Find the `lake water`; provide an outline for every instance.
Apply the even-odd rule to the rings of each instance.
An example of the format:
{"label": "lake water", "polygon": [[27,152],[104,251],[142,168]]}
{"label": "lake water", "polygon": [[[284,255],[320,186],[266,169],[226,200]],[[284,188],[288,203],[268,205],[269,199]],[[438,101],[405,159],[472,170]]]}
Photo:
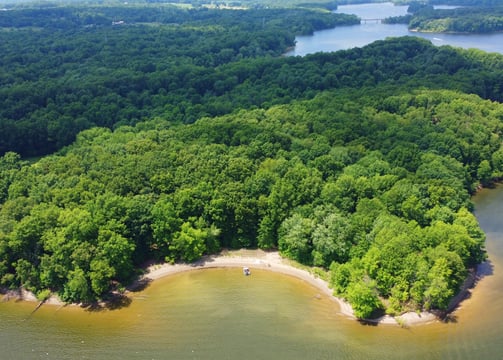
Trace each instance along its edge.
{"label": "lake water", "polygon": [[[483,276],[468,299],[464,301],[448,323],[437,323],[404,329],[393,326],[364,326],[341,315],[337,304],[310,285],[298,279],[265,271],[254,270],[252,276],[244,278],[240,269],[213,269],[183,273],[155,281],[145,290],[135,294],[131,306],[115,311],[91,312],[74,307],[43,306],[33,314],[35,304],[22,302],[0,302],[0,359],[191,359],[367,359],[501,359],[503,352],[503,251],[503,186],[493,190],[484,190],[476,196],[476,215],[487,236],[488,262],[480,266]],[[358,32],[365,32],[367,39],[383,33],[380,24],[368,24],[356,27],[357,32],[349,32],[345,47],[356,46]],[[378,25],[380,30],[369,30]]]}
{"label": "lake water", "polygon": [[[485,34],[447,34],[410,32],[405,24],[384,24],[374,21],[367,21],[359,25],[339,27],[315,32],[312,36],[296,36],[296,47],[286,54],[292,56],[303,56],[307,54],[319,52],[328,52],[364,46],[372,42],[390,37],[409,36],[418,36],[429,40],[436,45],[449,45],[464,48],[477,48],[489,52],[503,53],[503,33]],[[406,15],[408,6],[395,6],[391,3],[382,3],[380,4],[370,4],[339,6],[336,12],[354,14],[363,19],[380,19],[392,16]]]}
{"label": "lake water", "polygon": [[20,302],[0,302],[0,359],[276,359],[474,359],[501,359],[503,352],[503,234],[503,186],[493,190],[483,190],[475,199],[477,216],[487,235],[489,261],[480,267],[484,275],[470,296],[454,314],[450,322],[428,324],[405,329],[390,325],[364,326],[341,315],[337,304],[310,285],[296,278],[254,269],[251,277],[243,277],[241,269],[213,269],[188,272],[157,280],[142,292],[136,293],[130,306],[120,310],[99,312],[90,312],[74,307],[44,306],[32,314],[35,304]]}

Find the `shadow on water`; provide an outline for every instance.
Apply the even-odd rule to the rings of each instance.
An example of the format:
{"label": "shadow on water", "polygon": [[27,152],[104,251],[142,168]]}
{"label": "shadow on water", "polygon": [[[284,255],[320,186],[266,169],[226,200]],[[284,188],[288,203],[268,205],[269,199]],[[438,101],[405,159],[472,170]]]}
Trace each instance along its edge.
{"label": "shadow on water", "polygon": [[476,286],[479,281],[486,277],[494,275],[494,266],[490,260],[486,260],[486,261],[478,265],[476,271],[472,272],[469,276],[465,283],[462,287],[458,295],[454,298],[446,311],[440,311],[435,313],[439,319],[445,323],[458,323],[458,317],[454,312],[458,309],[462,302],[472,297],[472,291]]}
{"label": "shadow on water", "polygon": [[129,297],[123,294],[112,294],[112,298],[106,301],[104,305],[105,309],[110,310],[114,310],[121,309],[127,307],[132,303],[132,299]]}
{"label": "shadow on water", "polygon": [[372,326],[377,327],[379,325],[379,321],[378,320],[366,319],[359,319],[357,320],[361,325],[366,326]]}
{"label": "shadow on water", "polygon": [[98,303],[94,303],[83,305],[82,306],[86,311],[95,312],[99,312],[109,310],[118,310],[130,306],[132,302],[131,298],[124,294],[118,293],[112,293],[103,301]]}
{"label": "shadow on water", "polygon": [[452,324],[458,323],[458,319],[457,315],[456,315],[452,313],[447,313],[442,319],[441,317],[441,321],[447,324],[450,323],[454,323]]}
{"label": "shadow on water", "polygon": [[372,314],[366,319],[360,319],[356,320],[362,325],[367,326],[378,326],[380,323],[380,319],[386,315],[383,309],[377,309],[372,312]]}
{"label": "shadow on water", "polygon": [[146,278],[143,277],[143,278],[138,279],[131,284],[127,289],[130,292],[140,292],[144,290],[149,286],[152,281],[152,279]]}
{"label": "shadow on water", "polygon": [[476,280],[477,282],[484,278],[484,277],[491,276],[494,274],[494,267],[493,263],[489,260],[486,260],[486,261],[482,263],[477,266],[477,278]]}

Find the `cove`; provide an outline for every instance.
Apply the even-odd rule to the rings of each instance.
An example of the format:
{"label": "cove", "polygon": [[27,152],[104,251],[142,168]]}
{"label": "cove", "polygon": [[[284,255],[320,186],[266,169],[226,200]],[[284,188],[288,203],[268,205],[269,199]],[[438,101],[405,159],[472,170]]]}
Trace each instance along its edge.
{"label": "cove", "polygon": [[135,293],[130,306],[117,311],[90,312],[74,307],[43,306],[32,314],[35,304],[22,302],[0,302],[0,345],[3,359],[233,359],[335,359],[471,359],[475,357],[487,359],[498,359],[503,351],[503,336],[500,331],[503,318],[503,223],[500,215],[503,209],[503,185],[493,190],[483,190],[475,197],[476,215],[487,236],[488,261],[480,266],[483,277],[447,323],[439,322],[405,329],[395,326],[366,326],[341,315],[337,304],[311,285],[296,278],[263,270],[254,270],[252,276],[244,277],[240,268],[197,270],[166,277],[155,281],[142,292]]}
{"label": "cove", "polygon": [[[406,24],[384,24],[374,21],[366,21],[359,25],[349,26],[343,26],[315,32],[312,36],[296,36],[296,46],[285,55],[290,56],[301,56],[318,52],[329,52],[364,46],[378,40],[383,40],[389,37],[415,36],[427,39],[437,46],[446,45],[468,49],[474,48],[489,52],[503,53],[503,33],[477,34],[455,34],[421,33],[409,31]],[[379,4],[367,4],[339,6],[336,12],[354,14],[363,19],[381,19],[392,16],[406,15],[408,6],[395,6],[391,3],[381,3]]]}

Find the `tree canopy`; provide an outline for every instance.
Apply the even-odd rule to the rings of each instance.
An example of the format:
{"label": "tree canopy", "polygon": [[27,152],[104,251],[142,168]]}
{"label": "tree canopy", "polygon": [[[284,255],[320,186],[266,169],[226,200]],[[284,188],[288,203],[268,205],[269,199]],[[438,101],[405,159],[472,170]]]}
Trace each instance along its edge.
{"label": "tree canopy", "polygon": [[[484,236],[472,212],[470,196],[481,185],[488,185],[503,175],[502,120],[502,56],[475,51],[434,46],[424,40],[407,37],[378,41],[364,48],[302,57],[278,57],[291,33],[267,31],[259,42],[235,44],[246,32],[232,34],[224,27],[202,22],[205,26],[186,25],[74,28],[75,40],[58,42],[59,30],[53,30],[51,41],[40,38],[39,49],[55,55],[6,52],[11,69],[2,73],[1,143],[4,154],[0,159],[0,286],[23,287],[41,295],[53,290],[67,302],[93,302],[128,284],[145,261],[192,261],[223,248],[257,247],[276,250],[301,263],[329,270],[334,291],[352,304],[358,317],[369,317],[378,310],[393,314],[408,310],[445,309],[460,287],[469,269],[485,259]],[[37,36],[35,29],[0,32],[9,42],[0,42],[0,47],[15,48],[22,35]],[[103,37],[100,53],[84,40]],[[133,45],[112,57],[116,44]],[[27,160],[23,155],[38,155],[58,148],[53,154]],[[35,72],[23,72],[23,60],[32,65]],[[178,43],[158,49],[153,44]],[[152,47],[142,56],[141,44]],[[214,45],[205,46],[198,33]]]}
{"label": "tree canopy", "polygon": [[75,143],[54,155],[29,163],[9,152],[1,160],[0,256],[2,285],[23,286],[36,292],[48,289],[58,292],[67,301],[87,301],[105,296],[114,287],[127,283],[135,273],[134,269],[149,259],[191,261],[222,248],[258,247],[279,249],[283,254],[304,264],[332,268],[334,290],[358,307],[358,298],[394,313],[410,308],[444,308],[463,280],[468,268],[484,259],[484,236],[471,212],[469,196],[480,182],[481,166],[491,179],[503,171],[501,162],[495,161],[501,152],[501,105],[475,96],[444,90],[421,90],[385,97],[364,95],[364,90],[358,93],[322,92],[313,98],[267,109],[246,110],[216,118],[202,118],[191,125],[174,125],[162,118],[116,129],[96,128],[80,132]]}
{"label": "tree canopy", "polygon": [[[453,1],[452,4],[460,7],[451,8],[447,9],[443,8],[438,9],[433,7],[436,2],[433,1],[428,4],[421,2],[414,1],[410,3],[408,10],[409,14],[404,16],[394,17],[384,20],[388,23],[407,23],[410,30],[423,32],[446,33],[484,33],[499,32],[503,31],[503,7],[499,1],[472,1]],[[440,5],[446,5],[447,2],[442,1]]]}

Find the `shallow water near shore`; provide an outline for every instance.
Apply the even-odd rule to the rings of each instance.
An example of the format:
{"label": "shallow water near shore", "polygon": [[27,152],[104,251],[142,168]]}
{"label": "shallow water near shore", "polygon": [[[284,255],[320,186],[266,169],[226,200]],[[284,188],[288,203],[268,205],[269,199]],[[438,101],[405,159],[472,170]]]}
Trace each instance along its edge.
{"label": "shallow water near shore", "polygon": [[486,359],[498,359],[503,351],[503,336],[500,331],[503,318],[503,224],[502,220],[503,186],[493,190],[483,190],[475,199],[477,216],[488,237],[487,244],[490,260],[481,266],[483,276],[469,297],[446,323],[440,322],[403,328],[390,325],[368,326],[342,316],[338,304],[311,284],[297,278],[252,267],[252,276],[243,276],[241,268],[206,269],[181,273],[156,280],[145,289],[132,295],[133,300],[128,307],[113,311],[89,312],[73,306],[63,307],[45,305],[33,314],[35,303],[10,301],[0,303],[0,359],[236,359],[335,359],[425,359],[471,359],[475,357]]}

